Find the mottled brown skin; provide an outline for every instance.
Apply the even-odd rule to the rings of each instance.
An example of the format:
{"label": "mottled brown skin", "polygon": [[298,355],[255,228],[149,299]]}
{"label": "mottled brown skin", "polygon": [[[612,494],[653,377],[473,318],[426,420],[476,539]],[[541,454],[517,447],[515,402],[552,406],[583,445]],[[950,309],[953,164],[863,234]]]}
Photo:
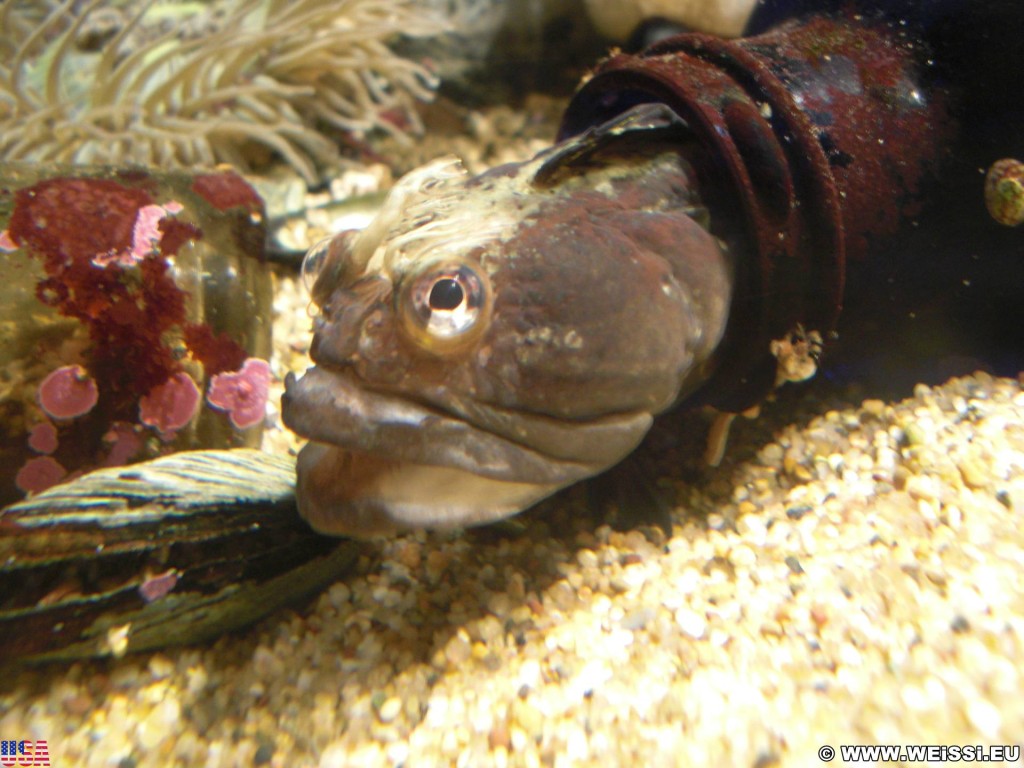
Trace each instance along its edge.
{"label": "mottled brown skin", "polygon": [[[695,196],[684,143],[668,139],[670,117],[648,107],[644,121],[630,116],[518,165],[505,166],[449,186],[450,196],[433,206],[428,194],[423,214],[389,225],[372,258],[365,242],[336,247],[312,292],[322,304],[311,354],[317,366],[289,385],[283,406],[286,424],[313,441],[299,456],[298,496],[301,514],[320,532],[363,536],[409,527],[479,524],[512,514],[566,485],[599,472],[619,461],[638,444],[656,415],[706,379],[725,325],[731,292],[731,263],[723,245],[702,226],[705,214]],[[409,322],[410,287],[438,266],[467,269],[487,288],[475,321],[461,338],[438,340]],[[415,258],[396,245],[407,233],[448,217],[457,223],[436,245],[425,235]],[[491,237],[473,235],[488,228],[487,217],[504,222]],[[631,134],[652,129],[641,150]]]}

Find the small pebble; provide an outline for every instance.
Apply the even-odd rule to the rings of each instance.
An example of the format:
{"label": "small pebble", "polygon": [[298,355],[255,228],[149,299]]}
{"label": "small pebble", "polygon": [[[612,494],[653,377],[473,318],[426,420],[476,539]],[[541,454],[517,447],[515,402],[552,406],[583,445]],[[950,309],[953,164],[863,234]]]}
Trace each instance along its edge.
{"label": "small pebble", "polygon": [[385,700],[378,709],[378,716],[382,723],[389,723],[395,720],[400,712],[402,707],[402,701],[396,697],[392,697]]}
{"label": "small pebble", "polygon": [[879,418],[884,415],[886,405],[884,401],[877,399],[868,399],[863,401],[861,406],[864,411],[874,417]]}
{"label": "small pebble", "polygon": [[707,621],[705,617],[693,610],[682,608],[677,611],[675,615],[676,622],[685,634],[694,639],[699,639],[703,638],[707,630]]}

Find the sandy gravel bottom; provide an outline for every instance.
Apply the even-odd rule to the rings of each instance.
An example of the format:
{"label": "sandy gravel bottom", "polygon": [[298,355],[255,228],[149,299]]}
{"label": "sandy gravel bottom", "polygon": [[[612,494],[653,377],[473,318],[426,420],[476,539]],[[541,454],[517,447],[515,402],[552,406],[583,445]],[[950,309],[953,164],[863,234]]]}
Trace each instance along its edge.
{"label": "sandy gravel bottom", "polygon": [[844,402],[851,394],[820,387],[785,395],[755,422],[738,422],[725,463],[715,471],[701,467],[698,457],[705,414],[674,416],[653,436],[644,454],[662,495],[674,500],[670,537],[654,524],[619,532],[606,525],[580,489],[558,497],[507,526],[449,535],[413,535],[369,545],[356,575],[332,587],[311,605],[275,615],[249,631],[203,646],[125,659],[27,671],[7,678],[0,700],[2,738],[47,739],[54,765],[136,766],[561,765],[818,765],[818,747],[854,743],[939,744],[1008,744],[1024,742],[1024,539],[1019,522],[1024,505],[1024,396],[1018,382],[980,374],[933,388],[919,385],[912,400]]}

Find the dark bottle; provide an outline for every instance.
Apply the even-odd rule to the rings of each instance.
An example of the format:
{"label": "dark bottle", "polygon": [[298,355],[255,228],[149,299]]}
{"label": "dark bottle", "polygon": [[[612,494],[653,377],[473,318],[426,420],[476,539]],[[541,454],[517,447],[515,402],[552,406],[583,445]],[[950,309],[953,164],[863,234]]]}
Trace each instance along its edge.
{"label": "dark bottle", "polygon": [[[984,170],[1003,157],[1022,157],[1021,102],[1016,76],[1024,59],[1015,37],[1024,26],[1020,3],[933,2],[916,4],[834,4],[836,8],[788,19],[763,33],[733,41],[695,33],[670,37],[636,55],[616,55],[600,65],[571,101],[562,123],[561,138],[573,136],[643,102],[666,103],[686,122],[703,149],[693,156],[713,230],[739,254],[736,294],[716,373],[693,400],[736,412],[756,404],[776,385],[778,372],[772,344],[797,332],[818,332],[836,357],[873,361],[875,348],[900,337],[887,354],[902,359],[904,346],[931,356],[936,373],[954,357],[1015,375],[1022,344],[1019,299],[1024,290],[1021,234],[996,224],[985,210]],[[754,31],[802,9],[800,3],[766,3],[751,20]],[[909,376],[929,376],[918,366]]]}

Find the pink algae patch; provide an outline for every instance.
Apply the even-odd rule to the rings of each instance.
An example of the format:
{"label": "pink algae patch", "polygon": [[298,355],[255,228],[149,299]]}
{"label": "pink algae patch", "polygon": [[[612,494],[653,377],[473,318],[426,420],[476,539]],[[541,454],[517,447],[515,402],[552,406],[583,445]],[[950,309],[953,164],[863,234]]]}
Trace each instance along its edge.
{"label": "pink algae patch", "polygon": [[40,405],[49,416],[55,419],[72,419],[89,412],[96,405],[98,398],[98,389],[96,383],[80,365],[69,365],[54,370],[40,384],[38,394]]}
{"label": "pink algae patch", "polygon": [[60,482],[67,474],[67,470],[59,463],[51,457],[46,456],[29,459],[21,468],[14,479],[18,488],[27,493],[38,493]]}
{"label": "pink algae patch", "polygon": [[12,252],[19,249],[19,247],[12,237],[7,229],[0,230],[0,251],[7,252]]}
{"label": "pink algae patch", "polygon": [[269,364],[265,360],[257,358],[248,358],[239,371],[218,374],[212,377],[206,400],[214,407],[228,412],[232,424],[239,429],[244,429],[261,423],[264,418],[271,376]]}
{"label": "pink algae patch", "polygon": [[183,210],[183,206],[176,201],[171,201],[164,205],[152,204],[143,206],[138,210],[133,227],[131,247],[120,251],[109,251],[94,257],[91,261],[97,266],[105,267],[113,262],[126,267],[136,264],[148,256],[158,253],[163,235],[160,225],[164,219]]}
{"label": "pink algae patch", "polygon": [[58,446],[58,438],[56,429],[52,423],[45,421],[35,425],[31,431],[28,440],[29,447],[34,451],[41,454],[52,454]]}
{"label": "pink algae patch", "polygon": [[104,467],[120,466],[125,464],[137,454],[143,448],[143,439],[134,426],[123,422],[116,422],[103,436],[103,441],[110,446],[109,453],[102,463]]}
{"label": "pink algae patch", "polygon": [[172,591],[176,585],[178,580],[178,575],[174,569],[170,569],[164,573],[148,577],[138,588],[138,592],[148,604],[164,597]]}
{"label": "pink algae patch", "polygon": [[176,431],[187,425],[196,413],[199,405],[200,393],[195,383],[187,373],[179,372],[162,384],[155,387],[139,401],[140,420],[143,424],[155,428],[163,439],[171,439]]}

